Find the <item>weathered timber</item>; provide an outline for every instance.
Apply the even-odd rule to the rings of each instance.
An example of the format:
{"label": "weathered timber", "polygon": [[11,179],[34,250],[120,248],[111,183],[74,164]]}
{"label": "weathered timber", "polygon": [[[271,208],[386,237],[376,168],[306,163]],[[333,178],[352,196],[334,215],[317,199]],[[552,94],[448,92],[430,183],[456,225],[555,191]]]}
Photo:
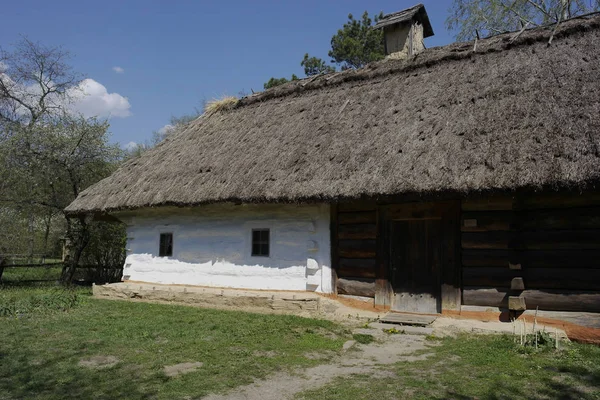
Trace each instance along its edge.
{"label": "weathered timber", "polygon": [[[600,292],[596,291],[539,290],[525,290],[520,295],[526,299],[526,304],[528,309],[534,309],[538,306],[540,310],[557,311],[569,311],[600,312]],[[463,304],[466,305],[508,308],[508,289],[479,288],[469,287],[463,288]]]}
{"label": "weathered timber", "polygon": [[462,264],[466,267],[508,267],[508,263],[520,264],[525,268],[600,268],[600,250],[525,250],[521,251],[517,250],[473,249],[464,249],[462,252]]}
{"label": "weathered timber", "polygon": [[520,291],[525,290],[525,286],[524,281],[522,277],[514,277],[516,278],[512,278],[510,285],[510,289],[516,291]]}
{"label": "weathered timber", "polygon": [[377,228],[375,223],[372,224],[363,224],[343,225],[339,225],[338,230],[338,235],[339,239],[377,239]]}
{"label": "weathered timber", "polygon": [[377,207],[376,203],[373,201],[364,200],[366,201],[361,201],[343,202],[338,204],[338,212],[343,213],[359,211],[375,211]]}
{"label": "weathered timber", "polygon": [[511,222],[514,217],[514,213],[511,211],[486,211],[484,212],[466,212],[462,214],[461,223],[461,231],[466,232],[501,231],[507,231],[511,229]]}
{"label": "weathered timber", "polygon": [[377,240],[339,240],[338,244],[339,254],[340,257],[349,258],[375,258],[377,255]]}
{"label": "weathered timber", "polygon": [[461,206],[463,211],[475,211],[498,210],[510,210],[513,208],[513,204],[514,200],[512,196],[508,195],[494,195],[492,196],[473,197],[462,200]]}
{"label": "weathered timber", "polygon": [[375,297],[375,293],[376,287],[375,279],[359,279],[339,278],[337,282],[337,290],[339,294],[343,294],[350,295],[368,297]]}
{"label": "weathered timber", "polygon": [[465,267],[463,270],[463,284],[466,286],[487,286],[501,288],[510,288],[513,278],[523,278],[527,285],[527,289],[559,289],[582,290],[596,290],[600,291],[600,269],[581,269],[573,268],[569,269],[559,268],[524,268],[521,270],[512,270],[508,268],[497,267],[479,268]]}
{"label": "weathered timber", "polygon": [[546,231],[512,232],[497,231],[487,232],[466,232],[462,234],[462,245],[463,249],[540,249],[544,250],[561,249],[600,249],[600,230],[567,230],[563,231]]}
{"label": "weathered timber", "polygon": [[358,259],[340,258],[337,271],[339,277],[349,277],[372,278],[376,278],[376,259],[372,258]]}
{"label": "weathered timber", "polygon": [[442,218],[442,235],[440,240],[442,240],[441,281],[441,308],[445,310],[456,310],[460,309],[461,303],[461,288],[460,237],[460,201],[446,202],[443,207]]}
{"label": "weathered timber", "polygon": [[525,298],[524,297],[516,296],[509,296],[508,301],[508,306],[509,310],[520,311],[524,311],[527,309],[526,304]]}
{"label": "weathered timber", "polygon": [[377,219],[376,216],[376,211],[364,211],[360,212],[350,212],[338,213],[338,222],[340,225],[345,224],[368,224],[370,223],[375,224]]}
{"label": "weathered timber", "polygon": [[545,209],[569,208],[588,207],[596,207],[600,206],[600,192],[594,192],[581,193],[573,192],[564,192],[560,193],[552,192],[541,193],[525,192],[502,195],[481,195],[467,198],[462,200],[462,211],[469,211],[506,210],[522,210]]}
{"label": "weathered timber", "polygon": [[388,218],[388,211],[387,207],[379,207],[377,211],[377,221],[378,235],[376,257],[376,279],[375,302],[376,306],[390,307],[392,302],[393,292],[390,281],[390,253],[389,248],[390,224]]}
{"label": "weathered timber", "polygon": [[548,193],[525,195],[519,196],[514,208],[519,209],[533,209],[556,208],[572,208],[581,207],[600,206],[600,192],[574,193]]}
{"label": "weathered timber", "polygon": [[462,216],[461,231],[466,232],[500,231],[519,230],[529,231],[540,230],[557,230],[600,229],[600,207],[588,207],[586,208],[552,209],[516,211],[499,211],[465,212]]}

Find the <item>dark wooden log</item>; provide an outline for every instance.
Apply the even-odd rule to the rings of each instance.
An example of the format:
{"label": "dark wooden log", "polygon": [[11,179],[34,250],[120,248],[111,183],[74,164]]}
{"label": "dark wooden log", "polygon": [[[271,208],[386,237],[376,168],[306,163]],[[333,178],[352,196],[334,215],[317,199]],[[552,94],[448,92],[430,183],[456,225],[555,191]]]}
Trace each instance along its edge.
{"label": "dark wooden log", "polygon": [[462,201],[461,205],[463,211],[476,211],[499,210],[511,210],[513,207],[513,197],[509,195],[497,195],[493,196],[487,196],[467,198]]}
{"label": "dark wooden log", "polygon": [[345,224],[376,224],[377,218],[376,211],[363,211],[361,212],[352,212],[338,213],[338,221],[340,225]]}
{"label": "dark wooden log", "polygon": [[463,213],[462,217],[461,230],[464,232],[474,232],[520,230],[526,231],[549,230],[568,230],[591,229],[600,229],[600,207],[588,207],[586,208],[552,209],[517,211],[499,211],[467,212]]}
{"label": "dark wooden log", "polygon": [[339,203],[338,206],[338,211],[341,213],[361,211],[375,211],[377,206],[375,201],[370,201],[366,200],[364,201],[355,201]]}
{"label": "dark wooden log", "polygon": [[515,206],[518,209],[533,209],[556,208],[570,208],[596,206],[600,206],[600,192],[576,193],[564,193],[540,193],[524,195],[519,196]]}
{"label": "dark wooden log", "polygon": [[506,250],[470,249],[466,249],[462,251],[462,264],[466,267],[508,267],[508,262],[521,264],[523,268],[600,268],[600,250],[522,250],[524,251]]}
{"label": "dark wooden log", "polygon": [[389,280],[390,272],[390,226],[387,206],[378,207],[377,218],[378,235],[376,257],[376,278],[375,301],[375,306],[390,307],[392,302],[393,292],[391,284]]}
{"label": "dark wooden log", "polygon": [[600,230],[567,230],[563,231],[546,231],[512,232],[495,231],[489,232],[466,232],[462,234],[462,245],[463,249],[536,249],[544,250],[563,249],[600,249]]}
{"label": "dark wooden log", "polygon": [[599,191],[585,193],[571,192],[565,192],[557,193],[553,192],[539,193],[528,193],[524,192],[516,194],[496,195],[483,195],[475,197],[470,197],[462,200],[462,211],[510,210],[554,209],[563,208],[592,207],[596,207],[600,206],[600,193]]}
{"label": "dark wooden log", "polygon": [[[527,309],[536,309],[552,311],[571,311],[594,312],[600,312],[600,292],[594,291],[536,290],[525,290],[520,295],[526,299]],[[493,289],[487,288],[465,287],[463,290],[463,304],[476,306],[499,307],[507,308],[508,304],[508,289]]]}
{"label": "dark wooden log", "polygon": [[375,292],[376,286],[375,279],[359,279],[339,278],[337,282],[337,288],[338,294],[342,294],[358,296],[369,297],[375,298]]}
{"label": "dark wooden log", "polygon": [[339,250],[339,256],[346,258],[376,258],[377,248],[377,240],[339,240],[338,246]]}
{"label": "dark wooden log", "polygon": [[376,278],[376,263],[375,259],[352,259],[340,258],[339,268],[337,269],[339,277],[351,277],[372,278]]}
{"label": "dark wooden log", "polygon": [[377,239],[377,227],[375,223],[372,224],[363,224],[343,225],[339,225],[338,230],[338,235],[339,239]]}
{"label": "dark wooden log", "polygon": [[482,268],[471,268],[467,267],[463,269],[463,284],[466,286],[487,286],[499,288],[510,288],[513,278],[523,278],[526,289],[556,289],[579,290],[595,290],[600,291],[600,269],[581,269],[573,268],[569,269],[557,268],[551,268],[547,269],[543,268],[515,270],[500,267]]}
{"label": "dark wooden log", "polygon": [[514,217],[514,213],[511,211],[487,211],[485,212],[466,212],[462,214],[461,223],[461,231],[466,232],[502,231],[507,231],[511,229],[511,222]]}
{"label": "dark wooden log", "polygon": [[442,254],[441,265],[442,267],[440,276],[441,280],[441,307],[445,310],[459,310],[461,303],[461,274],[460,251],[460,202],[456,201],[444,207],[442,215]]}

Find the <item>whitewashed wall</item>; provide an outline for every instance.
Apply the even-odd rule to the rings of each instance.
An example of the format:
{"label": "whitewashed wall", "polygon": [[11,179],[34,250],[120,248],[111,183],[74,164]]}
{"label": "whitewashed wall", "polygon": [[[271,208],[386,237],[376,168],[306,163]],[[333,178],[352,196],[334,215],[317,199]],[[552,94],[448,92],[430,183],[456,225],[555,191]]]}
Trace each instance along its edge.
{"label": "whitewashed wall", "polygon": [[[123,275],[130,280],[166,284],[179,284],[237,288],[283,290],[305,290],[332,293],[332,279],[330,254],[329,205],[324,204],[304,205],[284,205],[262,204],[242,205],[224,204],[182,209],[175,208],[150,210],[118,215],[128,226],[128,252]],[[251,231],[260,228],[270,228],[270,257],[251,257]],[[158,257],[160,233],[173,233],[173,257]]]}

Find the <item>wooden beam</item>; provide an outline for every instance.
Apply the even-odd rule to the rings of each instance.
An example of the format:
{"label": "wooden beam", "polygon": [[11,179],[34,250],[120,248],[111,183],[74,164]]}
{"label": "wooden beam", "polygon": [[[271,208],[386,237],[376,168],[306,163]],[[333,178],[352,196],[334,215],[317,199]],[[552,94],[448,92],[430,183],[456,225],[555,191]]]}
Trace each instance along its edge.
{"label": "wooden beam", "polygon": [[387,206],[380,206],[377,210],[377,229],[378,235],[376,256],[377,264],[376,277],[375,302],[375,306],[391,307],[393,292],[389,279],[389,262],[390,258],[389,251],[389,225],[387,217]]}
{"label": "wooden beam", "polygon": [[[528,309],[536,309],[552,311],[571,311],[594,312],[600,312],[600,292],[596,291],[539,290],[524,290],[520,296],[526,298],[526,304]],[[504,289],[482,288],[466,287],[463,290],[463,304],[466,305],[508,308],[509,289]]]}
{"label": "wooden beam", "polygon": [[339,294],[343,294],[359,296],[368,297],[375,297],[376,287],[376,283],[375,279],[359,279],[339,278],[337,285]]}

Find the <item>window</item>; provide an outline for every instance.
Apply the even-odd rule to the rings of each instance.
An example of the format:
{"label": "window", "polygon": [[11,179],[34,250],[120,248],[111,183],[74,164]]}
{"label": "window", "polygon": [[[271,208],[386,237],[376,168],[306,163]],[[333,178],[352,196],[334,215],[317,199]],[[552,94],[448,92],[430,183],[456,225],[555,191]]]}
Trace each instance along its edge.
{"label": "window", "polygon": [[260,256],[269,257],[269,249],[270,233],[269,229],[253,229],[252,232],[252,256]]}
{"label": "window", "polygon": [[173,255],[173,234],[171,233],[162,233],[161,235],[160,233],[160,238],[159,257],[169,257]]}

